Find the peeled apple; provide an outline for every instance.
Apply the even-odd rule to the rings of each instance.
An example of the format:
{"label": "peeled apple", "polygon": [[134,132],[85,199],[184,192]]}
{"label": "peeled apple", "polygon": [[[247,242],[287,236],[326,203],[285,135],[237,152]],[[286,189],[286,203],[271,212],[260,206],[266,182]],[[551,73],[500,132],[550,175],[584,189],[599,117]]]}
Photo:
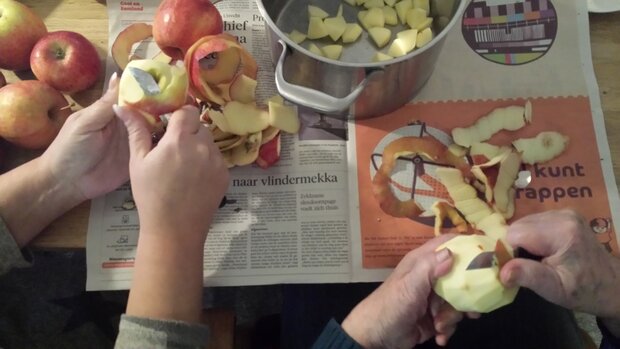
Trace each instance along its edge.
{"label": "peeled apple", "polygon": [[500,268],[496,260],[491,267],[467,270],[471,262],[479,255],[484,252],[491,252],[495,251],[497,239],[482,235],[460,235],[441,245],[438,249],[448,248],[452,253],[454,260],[452,270],[446,275],[438,279],[434,286],[434,291],[458,311],[465,312],[487,313],[513,302],[519,288],[505,288],[499,280],[499,272]]}

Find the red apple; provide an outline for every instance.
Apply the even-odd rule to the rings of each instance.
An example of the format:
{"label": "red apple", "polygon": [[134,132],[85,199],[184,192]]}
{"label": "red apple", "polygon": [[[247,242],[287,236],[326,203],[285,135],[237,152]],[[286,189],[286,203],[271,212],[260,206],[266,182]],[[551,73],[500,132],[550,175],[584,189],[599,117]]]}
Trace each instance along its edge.
{"label": "red apple", "polygon": [[220,13],[210,0],[163,0],[159,6],[155,15],[153,26],[153,32],[154,38],[161,50],[169,56],[176,60],[183,60],[186,52],[197,40],[205,36],[220,34],[223,30],[223,21]]}
{"label": "red apple", "polygon": [[2,73],[1,71],[0,74],[0,88],[6,85],[6,80],[3,74]]}
{"label": "red apple", "polygon": [[271,166],[277,162],[280,158],[281,145],[280,138],[280,134],[277,134],[274,138],[267,142],[262,145],[259,150],[259,154],[256,160],[256,164],[261,168],[265,169]]}
{"label": "red apple", "polygon": [[32,80],[14,82],[0,89],[0,129],[0,136],[12,143],[30,149],[40,149],[48,146],[54,139],[71,112],[68,102],[62,94],[50,86],[40,81]]}
{"label": "red apple", "polygon": [[30,58],[31,69],[37,78],[60,91],[70,94],[87,89],[97,81],[101,73],[101,63],[97,51],[92,43],[81,34],[69,31],[59,31],[50,33],[39,40],[33,48]]}
{"label": "red apple", "polygon": [[12,70],[25,70],[29,68],[31,51],[36,42],[47,33],[47,29],[41,18],[28,7],[16,1],[10,0],[0,0],[0,68]]}

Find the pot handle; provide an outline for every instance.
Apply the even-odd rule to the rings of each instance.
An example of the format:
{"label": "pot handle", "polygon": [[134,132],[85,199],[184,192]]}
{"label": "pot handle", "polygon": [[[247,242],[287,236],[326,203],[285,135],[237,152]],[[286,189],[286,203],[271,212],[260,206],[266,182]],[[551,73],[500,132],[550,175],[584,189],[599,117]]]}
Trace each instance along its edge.
{"label": "pot handle", "polygon": [[347,110],[359,96],[367,84],[370,76],[374,71],[367,75],[361,83],[348,95],[342,98],[337,98],[316,90],[310,88],[289,83],[284,79],[283,72],[283,67],[287,52],[287,44],[282,40],[277,41],[282,47],[282,51],[278,60],[275,71],[275,79],[277,90],[283,98],[296,104],[304,106],[324,114],[334,114]]}

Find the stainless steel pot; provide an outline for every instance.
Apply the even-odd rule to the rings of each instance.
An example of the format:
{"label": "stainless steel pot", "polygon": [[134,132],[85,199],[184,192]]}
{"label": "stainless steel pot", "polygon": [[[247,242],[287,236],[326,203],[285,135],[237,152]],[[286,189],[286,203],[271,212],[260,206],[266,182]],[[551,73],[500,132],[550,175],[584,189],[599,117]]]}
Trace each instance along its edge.
{"label": "stainless steel pot", "polygon": [[295,29],[302,32],[306,32],[308,20],[307,5],[311,4],[321,7],[333,16],[336,12],[339,5],[343,3],[344,17],[348,23],[357,21],[357,10],[340,0],[256,0],[258,7],[268,26],[268,39],[271,46],[272,58],[276,66],[276,83],[278,91],[284,98],[296,104],[310,108],[320,113],[359,119],[382,115],[394,111],[410,101],[423,86],[431,75],[448,31],[459,21],[463,14],[468,0],[431,0],[434,18],[433,31],[438,34],[429,44],[402,57],[379,63],[369,63],[376,49],[366,34],[354,44],[346,45],[341,60],[332,60],[312,53],[301,45],[295,43],[285,35]]}

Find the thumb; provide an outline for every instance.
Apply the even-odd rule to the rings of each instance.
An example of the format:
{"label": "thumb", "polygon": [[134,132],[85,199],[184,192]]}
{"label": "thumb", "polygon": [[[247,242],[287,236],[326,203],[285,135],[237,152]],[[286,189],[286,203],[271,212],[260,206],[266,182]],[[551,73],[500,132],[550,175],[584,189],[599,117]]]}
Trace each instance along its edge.
{"label": "thumb", "polygon": [[562,281],[556,271],[550,266],[536,261],[517,258],[508,262],[500,271],[500,281],[507,287],[514,287],[518,286],[525,287],[530,289],[542,297],[553,302],[562,289]]}
{"label": "thumb", "polygon": [[118,98],[118,78],[115,72],[110,79],[106,93],[91,105],[83,110],[79,118],[86,129],[86,131],[93,132],[104,128],[114,118],[114,114],[112,107]]}
{"label": "thumb", "polygon": [[150,132],[143,117],[132,110],[128,108],[119,106],[115,104],[113,108],[118,117],[123,121],[127,130],[128,134],[131,159],[142,159],[149,153],[152,148],[152,137]]}

